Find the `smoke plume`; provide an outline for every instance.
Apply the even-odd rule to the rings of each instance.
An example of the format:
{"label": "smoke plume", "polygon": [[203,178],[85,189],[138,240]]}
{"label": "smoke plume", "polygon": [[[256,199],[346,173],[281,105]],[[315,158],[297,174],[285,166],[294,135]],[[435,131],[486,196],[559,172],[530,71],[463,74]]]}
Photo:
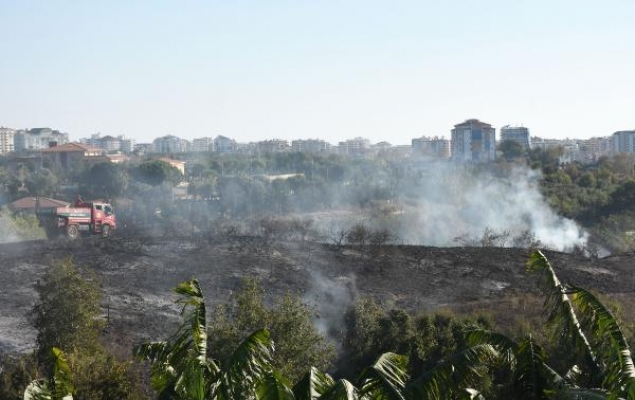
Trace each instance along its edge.
{"label": "smoke plume", "polygon": [[476,173],[455,166],[437,165],[426,172],[427,175],[418,191],[420,196],[416,212],[417,218],[413,224],[417,229],[406,229],[404,236],[425,245],[440,246],[452,245],[459,236],[478,238],[488,229],[495,232],[507,232],[510,237],[517,237],[528,231],[545,246],[560,250],[566,250],[586,244],[587,235],[575,222],[557,215],[547,203],[539,190],[539,173],[528,169],[514,169],[503,177],[497,176],[489,172]]}

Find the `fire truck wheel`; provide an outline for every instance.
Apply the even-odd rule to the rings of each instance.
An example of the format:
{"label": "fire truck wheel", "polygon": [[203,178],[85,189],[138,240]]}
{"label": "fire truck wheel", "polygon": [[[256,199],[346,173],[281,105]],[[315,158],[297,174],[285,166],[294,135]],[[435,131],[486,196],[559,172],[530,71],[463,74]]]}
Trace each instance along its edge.
{"label": "fire truck wheel", "polygon": [[74,239],[78,237],[79,235],[79,229],[77,225],[69,225],[67,228],[67,235],[70,239]]}
{"label": "fire truck wheel", "polygon": [[110,226],[108,225],[103,225],[102,228],[102,236],[104,237],[108,237],[110,234]]}

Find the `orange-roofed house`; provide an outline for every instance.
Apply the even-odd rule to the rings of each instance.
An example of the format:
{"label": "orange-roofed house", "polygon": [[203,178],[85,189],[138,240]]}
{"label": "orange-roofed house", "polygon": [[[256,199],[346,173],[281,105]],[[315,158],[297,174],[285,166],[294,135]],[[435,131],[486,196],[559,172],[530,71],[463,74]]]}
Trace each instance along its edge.
{"label": "orange-roofed house", "polygon": [[[14,212],[24,212],[35,213],[36,208],[37,198],[32,196],[28,197],[24,197],[9,204],[9,208]],[[40,209],[54,209],[58,207],[65,207],[69,205],[69,203],[64,201],[49,198],[45,197],[39,197],[39,205]]]}
{"label": "orange-roofed house", "polygon": [[77,143],[67,143],[62,145],[56,146],[41,150],[42,159],[47,160],[53,164],[61,167],[65,169],[72,169],[84,161],[90,161],[91,158],[96,157],[100,157],[104,154],[104,150],[93,146]]}

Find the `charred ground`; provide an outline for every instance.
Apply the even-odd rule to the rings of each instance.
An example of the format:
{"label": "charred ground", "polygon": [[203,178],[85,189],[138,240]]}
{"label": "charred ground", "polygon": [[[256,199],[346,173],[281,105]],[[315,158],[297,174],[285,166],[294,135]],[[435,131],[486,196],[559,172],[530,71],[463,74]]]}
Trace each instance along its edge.
{"label": "charred ground", "polygon": [[[337,327],[346,308],[359,296],[371,296],[386,307],[396,306],[417,312],[444,309],[465,312],[488,310],[495,315],[498,310],[516,307],[529,314],[541,313],[537,302],[522,300],[536,292],[536,278],[524,272],[528,250],[504,248],[442,248],[411,246],[354,247],[305,242],[288,242],[272,241],[257,237],[208,238],[113,238],[105,240],[92,238],[73,241],[23,242],[0,245],[0,351],[24,351],[33,347],[35,334],[25,317],[38,298],[33,286],[55,260],[71,256],[75,263],[99,281],[103,289],[103,308],[110,332],[131,341],[165,338],[177,324],[179,311],[170,290],[182,280],[198,278],[205,293],[209,311],[216,304],[225,302],[246,276],[258,277],[270,298],[287,293],[297,294],[316,308],[316,317],[322,326]],[[546,252],[563,281],[591,289],[604,296],[617,300],[626,307],[635,303],[635,277],[632,273],[635,257],[632,253],[597,259],[557,252]]]}

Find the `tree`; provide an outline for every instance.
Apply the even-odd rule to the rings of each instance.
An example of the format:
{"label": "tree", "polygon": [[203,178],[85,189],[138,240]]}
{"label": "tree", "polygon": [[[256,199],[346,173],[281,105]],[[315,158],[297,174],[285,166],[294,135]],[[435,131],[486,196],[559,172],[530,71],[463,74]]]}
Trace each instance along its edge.
{"label": "tree", "polygon": [[118,196],[126,190],[128,183],[128,176],[126,170],[116,164],[109,162],[96,164],[82,174],[81,183],[83,188],[82,192],[88,193],[93,198],[102,198],[111,199]]}
{"label": "tree", "polygon": [[523,157],[527,152],[524,146],[520,143],[516,141],[512,140],[503,140],[499,145],[499,149],[502,153],[503,157],[508,161],[512,161],[519,158]]}
{"label": "tree", "polygon": [[162,185],[164,182],[174,186],[182,180],[183,176],[177,168],[163,161],[157,160],[153,160],[144,162],[131,170],[131,175],[138,181],[154,186]]}
{"label": "tree", "polygon": [[40,168],[29,173],[24,182],[25,185],[30,194],[36,196],[43,196],[50,197],[56,192],[57,188],[58,180],[55,174],[54,174],[48,169],[44,168]]}
{"label": "tree", "polygon": [[[129,373],[129,363],[118,361],[104,349],[98,339],[103,325],[100,306],[101,292],[96,282],[83,277],[73,263],[71,257],[52,265],[50,270],[36,286],[39,298],[30,315],[32,323],[37,330],[36,345],[35,351],[40,368],[50,371],[48,376],[55,376],[54,371],[62,353],[72,372],[72,382],[77,398],[115,398],[120,399],[135,398],[138,390]],[[52,352],[53,347],[59,349],[59,353]]]}
{"label": "tree", "polygon": [[46,362],[50,355],[50,349],[56,347],[68,354],[76,350],[86,352],[94,352],[99,345],[97,340],[102,323],[99,317],[101,313],[100,305],[101,293],[96,282],[84,279],[73,263],[70,257],[52,265],[50,270],[35,287],[40,298],[31,311],[31,322],[37,331],[36,346],[36,352],[40,361]]}
{"label": "tree", "polygon": [[312,311],[297,298],[287,295],[275,302],[272,307],[265,307],[264,292],[256,279],[245,279],[242,289],[232,296],[232,306],[228,308],[224,306],[217,308],[209,331],[213,350],[222,358],[226,358],[241,340],[257,329],[267,328],[276,344],[276,351],[272,360],[274,368],[293,381],[298,379],[312,366],[322,369],[328,368],[335,357],[335,350],[315,328],[312,321]]}

